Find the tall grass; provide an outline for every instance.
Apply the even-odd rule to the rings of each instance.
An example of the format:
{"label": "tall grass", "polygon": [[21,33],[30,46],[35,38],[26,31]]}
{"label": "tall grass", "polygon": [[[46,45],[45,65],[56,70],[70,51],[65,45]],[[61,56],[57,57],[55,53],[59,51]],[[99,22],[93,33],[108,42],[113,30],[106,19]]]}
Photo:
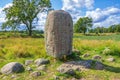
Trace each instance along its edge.
{"label": "tall grass", "polygon": [[[0,53],[1,57],[8,58],[20,58],[35,57],[46,57],[46,55],[44,43],[44,39],[42,38],[37,39],[31,38],[7,38],[9,39],[4,39],[0,40],[0,45],[1,43],[0,49],[1,49]],[[5,47],[2,47],[3,46]]]}
{"label": "tall grass", "polygon": [[97,53],[101,53],[101,55],[103,51],[107,48],[108,48],[113,52],[110,54],[115,55],[113,54],[117,55],[120,55],[120,48],[119,50],[120,46],[120,44],[119,46],[120,42],[118,42],[111,40],[86,40],[74,39],[73,44],[74,48],[80,49],[79,50],[83,53],[84,53],[88,51],[96,51]]}
{"label": "tall grass", "polygon": [[[7,59],[24,58],[32,58],[43,57],[47,57],[46,50],[45,52],[45,47],[44,38],[7,38],[5,39],[0,39],[0,57],[3,58]],[[120,53],[120,47],[119,43],[120,45],[119,39],[120,39],[120,35],[119,35],[112,34],[110,38],[110,35],[106,36],[84,36],[80,34],[74,34],[73,43],[73,47],[81,51],[81,53],[84,53],[90,51],[95,51],[97,53],[101,53],[107,48],[109,48],[111,51],[110,55],[111,54],[115,54],[119,55]],[[111,38],[114,37],[116,38]],[[118,38],[117,36],[118,36],[119,36]],[[77,36],[79,37],[76,37]],[[115,40],[112,40],[113,39]]]}

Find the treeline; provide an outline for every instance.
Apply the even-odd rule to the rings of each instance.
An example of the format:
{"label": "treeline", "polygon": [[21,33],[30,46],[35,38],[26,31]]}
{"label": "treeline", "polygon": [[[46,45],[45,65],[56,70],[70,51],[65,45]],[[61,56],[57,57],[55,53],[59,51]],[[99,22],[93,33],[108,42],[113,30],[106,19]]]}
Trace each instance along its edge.
{"label": "treeline", "polygon": [[10,31],[0,31],[0,39],[13,38],[22,38],[20,37],[25,38],[29,38],[27,37],[36,38],[44,38],[44,34],[43,36],[44,31],[42,30],[32,30],[32,36],[28,36],[28,35],[27,31],[23,30],[24,31],[14,31],[8,30]]}
{"label": "treeline", "polygon": [[120,32],[120,24],[115,24],[117,25],[111,25],[111,26],[107,28],[103,27],[97,27],[89,30],[90,33],[113,33]]}
{"label": "treeline", "polygon": [[[25,30],[19,30],[21,31],[17,30],[13,31],[15,30],[1,30],[0,32],[6,32],[11,33],[9,32],[14,33],[18,33],[16,32],[21,33],[26,33],[27,35],[27,31]],[[32,30],[33,33],[39,34],[43,34],[44,32],[44,30]]]}
{"label": "treeline", "polygon": [[93,24],[93,22],[92,18],[86,17],[81,17],[83,18],[79,18],[79,19],[74,25],[74,32],[77,33],[82,33],[86,34],[86,32],[93,33],[113,33],[120,32],[120,24],[112,25],[109,27],[108,28],[104,27],[100,27],[92,28]]}

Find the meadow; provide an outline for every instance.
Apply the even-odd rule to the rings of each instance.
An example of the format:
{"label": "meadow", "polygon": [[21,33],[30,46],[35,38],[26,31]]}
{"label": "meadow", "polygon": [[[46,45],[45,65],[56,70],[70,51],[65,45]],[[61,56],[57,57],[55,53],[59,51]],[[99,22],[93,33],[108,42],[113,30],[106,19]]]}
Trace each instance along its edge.
{"label": "meadow", "polygon": [[[100,61],[107,66],[105,70],[97,70],[91,69],[87,71],[84,71],[78,72],[78,76],[76,76],[85,80],[120,80],[120,59],[120,34],[110,34],[93,35],[89,35],[85,36],[81,34],[76,33],[74,34],[73,43],[73,48],[79,50],[80,52],[79,54],[73,53],[73,57],[79,57],[80,60],[91,60],[94,55],[99,55],[103,58]],[[9,62],[16,61],[21,63],[24,64],[25,60],[41,58],[46,58],[50,60],[51,62],[51,63],[47,65],[47,72],[42,72],[42,76],[39,77],[34,79],[34,78],[31,80],[54,80],[53,77],[53,75],[55,75],[63,77],[67,77],[67,79],[65,80],[69,80],[73,77],[58,73],[56,70],[56,68],[64,62],[67,62],[58,60],[54,61],[54,58],[48,56],[45,50],[45,45],[44,38],[40,36],[43,36],[43,34],[39,35],[36,36],[38,37],[24,37],[19,34],[16,36],[12,36],[12,32],[11,35],[7,33],[0,33],[0,68],[4,65]],[[15,74],[18,76],[17,80],[30,80],[30,78],[25,76],[29,76],[29,72],[22,72],[24,73]],[[105,60],[108,58],[111,57],[115,58],[115,61],[111,62]],[[91,55],[88,57],[83,57],[84,53],[85,54],[88,53]],[[2,80],[5,75],[0,74],[0,80]],[[7,76],[7,80],[14,80],[10,78],[11,75],[10,75]],[[32,65],[31,66],[34,70],[34,66]],[[67,61],[69,61],[68,59]]]}

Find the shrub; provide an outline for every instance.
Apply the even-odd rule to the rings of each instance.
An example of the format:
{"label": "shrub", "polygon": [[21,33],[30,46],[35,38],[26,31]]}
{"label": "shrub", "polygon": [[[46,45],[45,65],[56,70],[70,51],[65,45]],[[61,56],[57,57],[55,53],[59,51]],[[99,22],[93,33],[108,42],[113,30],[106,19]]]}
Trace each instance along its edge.
{"label": "shrub", "polygon": [[103,54],[108,55],[112,54],[112,50],[111,50],[107,47],[103,50]]}
{"label": "shrub", "polygon": [[41,34],[34,34],[33,33],[32,38],[43,38],[45,37]]}

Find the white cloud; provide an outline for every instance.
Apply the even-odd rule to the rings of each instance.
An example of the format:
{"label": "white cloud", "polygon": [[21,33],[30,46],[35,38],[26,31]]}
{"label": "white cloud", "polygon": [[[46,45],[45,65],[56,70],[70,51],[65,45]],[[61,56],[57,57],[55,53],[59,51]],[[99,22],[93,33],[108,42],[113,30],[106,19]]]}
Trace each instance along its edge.
{"label": "white cloud", "polygon": [[108,8],[101,10],[103,9],[97,8],[97,9],[92,11],[88,11],[86,12],[86,16],[93,18],[93,19],[95,23],[104,21],[105,20],[110,16],[120,14],[120,9],[118,8],[112,7],[108,7]]}
{"label": "white cloud", "polygon": [[94,7],[93,8],[94,2],[94,0],[62,0],[63,4],[62,10],[64,10],[70,13],[72,17],[74,22],[76,22],[76,20],[78,20],[82,15],[81,16],[82,13],[81,8],[85,8],[89,10],[93,9]]}
{"label": "white cloud", "polygon": [[94,27],[99,26],[103,26],[107,27],[111,25],[118,24],[120,23],[120,14],[119,16],[120,12],[120,9],[119,8],[111,7],[107,7],[109,8],[102,9],[98,8],[94,10],[90,11],[88,11],[86,12],[86,16],[91,17],[93,19],[94,23]]}
{"label": "white cloud", "polygon": [[36,20],[33,22],[36,27],[36,29],[44,29],[46,19],[47,15],[47,13],[43,12],[44,13],[39,13],[37,17],[38,17],[38,22],[36,24]]}
{"label": "white cloud", "polygon": [[91,9],[95,8],[93,7],[94,1],[95,0],[85,0],[85,4],[86,8]]}
{"label": "white cloud", "polygon": [[[94,26],[107,26],[105,27],[115,24],[119,24],[120,22],[120,9],[115,7],[108,7],[104,9],[97,8],[94,10],[93,11],[94,7],[94,0],[61,0],[63,1],[63,5],[62,9],[70,13],[72,17],[74,22],[76,22],[80,17],[89,16],[87,17],[92,17],[94,22]],[[86,11],[86,15],[84,15],[84,12],[83,14],[82,9],[85,9],[89,11]]]}
{"label": "white cloud", "polygon": [[94,0],[61,0],[63,1],[63,5],[62,9],[65,10],[69,10],[77,8],[81,8],[84,7],[88,9],[93,9]]}
{"label": "white cloud", "polygon": [[92,26],[96,27],[98,26],[103,27],[101,26],[105,27],[109,27],[110,25],[119,24],[120,24],[120,16],[114,15],[109,16],[106,20],[105,20],[101,22],[93,23],[95,24]]}
{"label": "white cloud", "polygon": [[3,8],[0,8],[0,23],[6,22],[5,21],[5,15],[3,11],[2,12]]}
{"label": "white cloud", "polygon": [[8,8],[12,6],[14,4],[11,3],[6,4],[3,8],[4,10],[4,8]]}
{"label": "white cloud", "polygon": [[1,24],[6,21],[5,16],[6,18],[4,11],[3,13],[4,8],[8,8],[8,7],[12,6],[12,3],[9,3],[7,4],[3,7],[1,8],[0,6],[0,24]]}

